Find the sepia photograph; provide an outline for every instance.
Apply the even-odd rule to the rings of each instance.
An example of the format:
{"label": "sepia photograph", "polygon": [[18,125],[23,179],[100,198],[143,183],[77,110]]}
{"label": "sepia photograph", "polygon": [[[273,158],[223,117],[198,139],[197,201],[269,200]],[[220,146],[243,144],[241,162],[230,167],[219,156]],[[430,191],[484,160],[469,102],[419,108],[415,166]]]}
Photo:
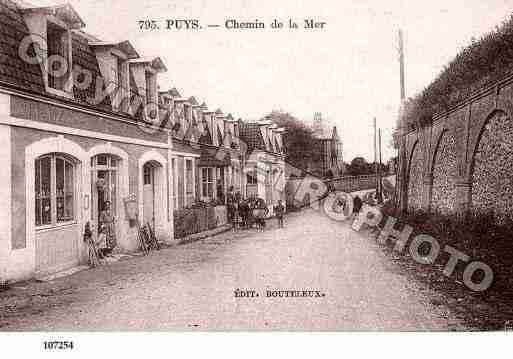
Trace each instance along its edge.
{"label": "sepia photograph", "polygon": [[127,2],[119,0],[0,0],[0,343],[28,332],[42,333],[37,345],[41,352],[69,352],[77,349],[80,338],[59,333],[223,333],[227,336],[250,332],[425,333],[493,333],[506,336],[513,328],[513,1],[422,1],[200,0]]}

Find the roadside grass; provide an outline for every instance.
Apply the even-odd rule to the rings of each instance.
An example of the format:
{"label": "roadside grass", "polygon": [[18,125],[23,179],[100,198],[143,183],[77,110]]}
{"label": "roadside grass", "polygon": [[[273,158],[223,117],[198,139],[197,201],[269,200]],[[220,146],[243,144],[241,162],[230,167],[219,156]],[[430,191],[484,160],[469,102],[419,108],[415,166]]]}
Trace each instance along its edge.
{"label": "roadside grass", "polygon": [[[441,251],[434,264],[420,264],[412,259],[408,249],[409,242],[401,253],[393,250],[393,245],[390,241],[384,248],[388,256],[402,267],[407,269],[410,274],[438,295],[431,302],[436,305],[445,304],[472,329],[481,330],[504,330],[505,326],[513,326],[513,221],[508,218],[497,224],[493,213],[473,214],[463,218],[452,215],[418,212],[401,216],[391,204],[387,203],[382,209],[384,218],[378,227],[383,228],[387,217],[391,216],[398,219],[394,229],[402,230],[406,224],[414,228],[410,239],[419,234],[428,234],[437,240],[440,245]],[[494,273],[494,281],[488,289],[482,292],[475,292],[463,285],[463,271],[470,261],[481,261],[490,266]],[[450,256],[444,249],[445,245],[449,245],[471,257],[468,263],[459,262],[450,278],[446,277],[442,272]],[[430,249],[428,245],[418,250],[428,253]],[[479,281],[480,270],[473,277],[475,282]]]}

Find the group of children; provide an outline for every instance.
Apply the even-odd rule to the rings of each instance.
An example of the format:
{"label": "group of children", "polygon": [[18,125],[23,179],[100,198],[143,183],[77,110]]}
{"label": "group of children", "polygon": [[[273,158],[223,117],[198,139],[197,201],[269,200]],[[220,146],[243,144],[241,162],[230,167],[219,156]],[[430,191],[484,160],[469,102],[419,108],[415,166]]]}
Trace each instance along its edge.
{"label": "group of children", "polygon": [[[260,198],[253,196],[247,199],[242,199],[240,193],[233,194],[233,188],[231,187],[227,195],[227,201],[228,219],[232,225],[234,231],[251,228],[255,223],[258,230],[263,231],[265,228],[266,224],[265,220],[269,214],[269,210],[264,200]],[[282,201],[278,199],[278,203],[273,208],[275,216],[277,219],[279,228],[283,228],[284,224],[283,217],[285,212],[285,208]]]}

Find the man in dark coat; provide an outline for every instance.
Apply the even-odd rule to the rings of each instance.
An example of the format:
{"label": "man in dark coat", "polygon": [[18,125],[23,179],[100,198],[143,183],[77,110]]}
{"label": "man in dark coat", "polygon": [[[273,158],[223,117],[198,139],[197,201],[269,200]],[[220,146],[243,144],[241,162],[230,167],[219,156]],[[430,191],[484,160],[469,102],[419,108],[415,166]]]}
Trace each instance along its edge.
{"label": "man in dark coat", "polygon": [[283,218],[285,210],[285,208],[283,205],[282,200],[278,200],[278,204],[275,206],[274,207],[274,212],[276,217],[278,221],[278,226],[279,228],[283,228],[284,226]]}

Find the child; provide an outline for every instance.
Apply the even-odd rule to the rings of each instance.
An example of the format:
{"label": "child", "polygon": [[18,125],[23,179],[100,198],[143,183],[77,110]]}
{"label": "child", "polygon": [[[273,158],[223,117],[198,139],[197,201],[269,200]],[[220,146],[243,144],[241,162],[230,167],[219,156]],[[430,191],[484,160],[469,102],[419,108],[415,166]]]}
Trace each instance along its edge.
{"label": "child", "polygon": [[278,221],[278,226],[279,228],[283,228],[284,226],[283,216],[285,211],[285,207],[283,205],[282,200],[278,200],[278,204],[275,206],[274,207],[274,212]]}

